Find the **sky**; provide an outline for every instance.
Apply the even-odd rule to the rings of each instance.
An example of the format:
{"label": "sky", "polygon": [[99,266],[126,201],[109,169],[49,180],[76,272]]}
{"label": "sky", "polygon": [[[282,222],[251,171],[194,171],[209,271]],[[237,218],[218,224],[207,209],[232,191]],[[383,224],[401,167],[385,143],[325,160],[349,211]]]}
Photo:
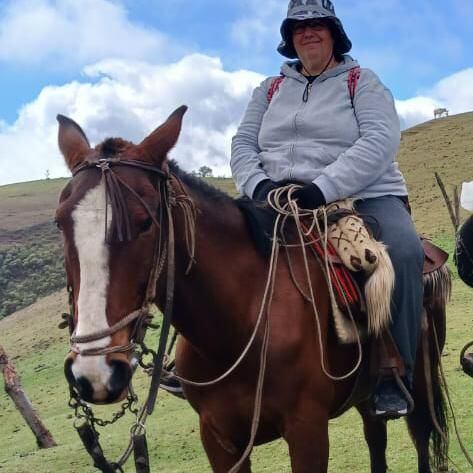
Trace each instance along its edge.
{"label": "sky", "polygon": [[[230,144],[253,90],[267,76],[277,75],[284,58],[275,51],[280,39],[279,28],[288,8],[286,0],[108,0],[0,0],[0,185],[69,175],[57,146],[57,113],[68,116],[80,124],[94,145],[114,135],[137,143],[163,122],[174,109],[183,104],[189,105],[179,142],[170,154],[187,171],[197,170],[202,165],[210,166],[216,176],[229,176]],[[393,93],[403,129],[433,118],[433,108],[444,107],[454,114],[473,110],[473,0],[334,0],[335,8],[354,46],[350,53],[362,66],[374,70]]]}

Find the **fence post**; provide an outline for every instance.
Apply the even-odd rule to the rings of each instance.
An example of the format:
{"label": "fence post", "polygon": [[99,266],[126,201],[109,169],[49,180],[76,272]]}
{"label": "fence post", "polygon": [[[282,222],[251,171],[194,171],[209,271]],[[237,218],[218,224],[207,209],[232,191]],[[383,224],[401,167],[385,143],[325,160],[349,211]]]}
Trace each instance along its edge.
{"label": "fence post", "polygon": [[0,366],[4,379],[6,392],[10,397],[32,431],[36,438],[37,443],[40,448],[49,448],[57,445],[48,429],[44,425],[38,416],[30,401],[21,386],[21,382],[20,378],[2,346],[0,344]]}

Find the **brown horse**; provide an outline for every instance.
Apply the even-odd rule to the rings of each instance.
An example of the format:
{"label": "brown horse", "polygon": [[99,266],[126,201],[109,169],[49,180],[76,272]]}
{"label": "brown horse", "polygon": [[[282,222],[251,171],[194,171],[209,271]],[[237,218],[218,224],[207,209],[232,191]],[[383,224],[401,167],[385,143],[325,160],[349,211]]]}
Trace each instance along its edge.
{"label": "brown horse", "polygon": [[[167,154],[177,141],[186,107],[180,107],[138,146],[120,139],[109,139],[92,149],[80,126],[65,117],[59,117],[59,145],[73,178],[62,192],[56,218],[64,237],[66,270],[73,294],[75,345],[65,360],[65,370],[68,381],[75,386],[84,400],[97,403],[109,403],[124,398],[132,372],[128,345],[133,333],[133,321],[117,327],[118,322],[141,307],[155,256],[156,241],[163,237],[164,227],[156,217],[165,204],[159,189],[164,180],[173,195],[169,203],[189,196],[198,212],[195,227],[195,262],[189,273],[189,222],[181,208],[174,206],[175,246],[175,283],[172,322],[181,335],[177,348],[176,363],[178,374],[196,381],[205,381],[218,377],[234,363],[246,345],[254,329],[265,285],[268,262],[257,250],[248,233],[244,218],[234,200],[182,171],[167,160]],[[345,403],[353,388],[355,377],[335,382],[323,373],[314,319],[310,306],[295,287],[287,261],[281,257],[277,267],[274,294],[268,320],[270,328],[260,419],[255,445],[283,437],[288,444],[292,468],[295,473],[327,471],[329,454],[328,421]],[[239,460],[249,441],[259,368],[263,331],[261,326],[254,343],[239,366],[222,381],[207,387],[184,386],[186,397],[199,416],[202,442],[214,472],[227,472]],[[427,348],[429,363],[420,348],[415,374],[414,399],[417,407],[406,419],[418,453],[419,473],[431,472],[430,461],[436,466],[446,464],[446,439],[435,430],[430,413],[434,409],[441,429],[446,431],[441,392],[437,375],[438,357],[433,342]],[[355,344],[339,344],[334,331],[327,286],[317,262],[310,262],[326,365],[331,373],[340,375],[350,370],[356,361],[357,352]],[[370,417],[367,401],[355,406],[362,416],[373,472],[386,472],[386,422]],[[443,346],[445,333],[445,306],[434,295],[427,296],[425,308]],[[159,277],[156,290],[156,304],[162,309],[165,303],[166,279]],[[303,281],[304,272],[300,254],[294,251],[292,259],[296,278]],[[122,191],[107,201],[104,183],[106,179]],[[432,379],[430,411],[426,374]],[[424,334],[432,341],[433,326],[424,326]],[[249,457],[238,471],[251,472]],[[87,339],[89,333],[102,333],[102,338]],[[429,456],[429,440],[434,445]]]}

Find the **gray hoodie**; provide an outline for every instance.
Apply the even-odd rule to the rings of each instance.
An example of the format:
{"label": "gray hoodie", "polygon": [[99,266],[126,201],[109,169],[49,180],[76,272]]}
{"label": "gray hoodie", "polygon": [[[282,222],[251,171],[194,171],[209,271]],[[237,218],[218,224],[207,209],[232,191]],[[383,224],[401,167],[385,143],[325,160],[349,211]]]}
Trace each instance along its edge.
{"label": "gray hoodie", "polygon": [[406,185],[395,158],[400,144],[400,126],[392,95],[370,69],[361,69],[352,107],[347,83],[349,70],[359,64],[346,54],[344,62],[320,75],[312,84],[307,102],[302,101],[307,79],[297,71],[296,62],[288,62],[282,65],[281,73],[285,77],[269,104],[267,94],[274,77],[267,78],[255,89],[242,121],[232,141],[231,169],[239,191],[251,198],[258,182],[268,178],[275,182],[289,180],[304,183],[314,182],[321,190],[328,203],[345,198],[371,198],[389,194],[401,196],[407,195]]}

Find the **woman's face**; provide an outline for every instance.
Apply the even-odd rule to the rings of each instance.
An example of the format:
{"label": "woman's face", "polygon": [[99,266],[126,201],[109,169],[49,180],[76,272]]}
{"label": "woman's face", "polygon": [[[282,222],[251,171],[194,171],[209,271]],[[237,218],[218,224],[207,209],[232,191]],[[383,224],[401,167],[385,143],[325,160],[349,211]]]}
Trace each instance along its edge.
{"label": "woman's face", "polygon": [[293,28],[292,33],[293,44],[299,59],[305,64],[312,64],[320,62],[325,62],[329,59],[333,52],[334,42],[330,29],[327,23],[319,20],[310,20],[297,22]]}

